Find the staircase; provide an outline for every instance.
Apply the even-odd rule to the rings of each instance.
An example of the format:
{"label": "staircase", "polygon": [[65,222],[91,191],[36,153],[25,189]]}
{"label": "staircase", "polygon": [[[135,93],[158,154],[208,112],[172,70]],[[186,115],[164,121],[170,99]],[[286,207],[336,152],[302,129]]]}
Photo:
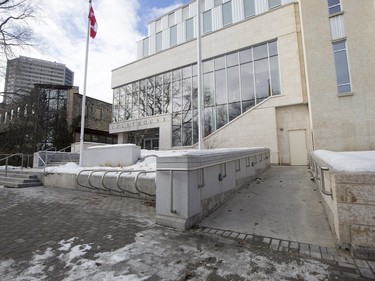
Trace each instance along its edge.
{"label": "staircase", "polygon": [[6,177],[4,171],[0,171],[0,186],[2,186],[10,188],[21,188],[32,187],[41,186],[43,185],[40,181],[37,176],[37,173],[34,171],[26,171],[14,170],[12,171],[8,171]]}

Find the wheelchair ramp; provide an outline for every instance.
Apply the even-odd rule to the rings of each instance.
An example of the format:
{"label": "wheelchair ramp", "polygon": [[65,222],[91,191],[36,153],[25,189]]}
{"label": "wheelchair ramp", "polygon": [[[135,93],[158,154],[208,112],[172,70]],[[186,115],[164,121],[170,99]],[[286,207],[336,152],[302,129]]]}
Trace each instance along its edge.
{"label": "wheelchair ramp", "polygon": [[308,168],[304,166],[295,167],[272,167],[262,174],[261,178],[252,183],[249,187],[240,190],[223,205],[203,220],[200,226],[251,234],[273,238],[329,247],[335,247],[335,241],[330,229],[320,198],[319,192],[314,183],[310,180],[310,176]]}

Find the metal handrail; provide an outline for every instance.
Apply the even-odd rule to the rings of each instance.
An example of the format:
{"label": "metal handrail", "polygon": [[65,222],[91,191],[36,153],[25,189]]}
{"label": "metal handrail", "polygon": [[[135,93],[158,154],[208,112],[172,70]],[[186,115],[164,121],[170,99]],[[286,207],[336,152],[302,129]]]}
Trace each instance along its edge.
{"label": "metal handrail", "polygon": [[[135,181],[134,181],[137,192],[133,192],[125,189],[121,187],[119,182],[122,174],[127,173],[138,173],[142,174],[147,173],[154,173],[157,171],[134,170],[117,170],[97,169],[84,169],[79,172],[76,177],[76,182],[79,186],[87,188],[94,190],[105,191],[109,191],[123,194],[128,193],[133,195],[137,195],[144,194],[149,196],[154,197],[155,195],[139,190],[138,186],[138,182],[139,174],[135,177]],[[110,189],[105,183],[105,178],[108,173],[118,173],[116,180],[116,185],[120,191],[114,189]],[[91,181],[93,175],[98,172],[104,172],[102,176],[100,182],[103,188],[94,185]],[[88,186],[80,183],[79,178],[83,172],[89,172],[88,177]]]}
{"label": "metal handrail", "polygon": [[1,159],[0,158],[0,162],[4,160],[6,161],[5,166],[5,177],[7,177],[8,169],[8,160],[13,157],[17,156],[21,156],[22,157],[21,164],[21,172],[23,169],[23,154],[21,153],[15,153],[17,154],[13,154],[5,157]]}
{"label": "metal handrail", "polygon": [[324,195],[333,197],[333,195],[332,191],[330,192],[326,191],[325,186],[324,173],[325,171],[329,171],[329,167],[319,165],[315,159],[310,155],[310,166],[312,170],[312,174],[313,178],[319,181],[319,191]]}

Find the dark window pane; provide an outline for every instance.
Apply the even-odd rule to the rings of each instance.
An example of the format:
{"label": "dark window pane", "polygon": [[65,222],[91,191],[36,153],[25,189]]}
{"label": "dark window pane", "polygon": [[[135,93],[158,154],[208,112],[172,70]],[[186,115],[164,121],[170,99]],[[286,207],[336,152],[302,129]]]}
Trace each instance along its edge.
{"label": "dark window pane", "polygon": [[133,110],[133,118],[138,118],[139,106],[139,89],[138,82],[132,84],[132,92]]}
{"label": "dark window pane", "polygon": [[254,60],[256,60],[268,57],[267,46],[267,44],[265,44],[258,46],[254,47]]}
{"label": "dark window pane", "polygon": [[221,105],[216,107],[217,109],[217,113],[216,117],[217,121],[216,120],[217,129],[221,128],[223,126],[228,123],[227,105],[225,104],[226,105]]}
{"label": "dark window pane", "polygon": [[213,106],[214,104],[214,89],[215,91],[214,84],[214,79],[213,74],[211,71],[210,73],[204,74],[203,79],[204,105],[204,107]]}
{"label": "dark window pane", "polygon": [[163,113],[167,113],[171,112],[171,102],[170,104],[171,98],[171,74],[170,72],[163,75]]}
{"label": "dark window pane", "polygon": [[217,70],[225,68],[225,56],[220,56],[222,57],[215,58],[214,63],[215,61],[215,70]]}
{"label": "dark window pane", "polygon": [[176,81],[172,82],[172,87],[173,105],[173,113],[180,113],[182,109],[182,96],[181,85],[181,81]]}
{"label": "dark window pane", "polygon": [[148,101],[147,100],[147,80],[141,80],[140,83],[139,102],[139,117],[144,117],[146,116],[147,106]]}
{"label": "dark window pane", "polygon": [[147,116],[153,116],[155,113],[155,81],[154,77],[150,77],[152,78],[147,79],[147,102],[148,100],[147,109]]}
{"label": "dark window pane", "polygon": [[177,114],[173,117],[172,124],[172,145],[175,146],[181,146],[181,114]]}
{"label": "dark window pane", "polygon": [[184,79],[188,78],[192,76],[192,70],[191,66],[186,66],[188,67],[184,67],[182,70],[182,74],[183,78]]}
{"label": "dark window pane", "polygon": [[209,61],[204,61],[203,64],[203,73],[205,73],[213,71],[213,60],[207,60]]}
{"label": "dark window pane", "polygon": [[254,90],[254,82],[253,67],[253,63],[247,63],[242,65],[241,66],[241,83],[242,99],[245,100],[253,100],[255,99]]}
{"label": "dark window pane", "polygon": [[238,53],[236,52],[237,53],[233,53],[226,56],[227,61],[227,65],[225,66],[229,67],[233,66],[238,65]]}
{"label": "dark window pane", "polygon": [[220,70],[216,71],[215,72],[215,86],[216,100],[216,104],[218,105],[227,103],[226,81],[225,73],[225,69]]}
{"label": "dark window pane", "polygon": [[223,24],[224,26],[232,23],[232,5],[231,1],[229,1],[222,5],[223,20]]}
{"label": "dark window pane", "polygon": [[271,42],[268,44],[269,48],[269,55],[272,56],[276,55],[278,54],[277,47],[277,43],[278,42],[274,41],[272,42]]}
{"label": "dark window pane", "polygon": [[250,100],[246,101],[243,101],[242,104],[242,111],[243,113],[252,108],[255,104],[255,100]]}
{"label": "dark window pane", "polygon": [[244,13],[245,17],[247,17],[255,15],[255,0],[244,0]]}
{"label": "dark window pane", "polygon": [[177,44],[177,25],[175,25],[171,27],[170,30],[170,46],[173,46]]}
{"label": "dark window pane", "polygon": [[208,136],[210,134],[215,131],[215,108],[213,107],[208,107],[204,109],[204,136]]}
{"label": "dark window pane", "polygon": [[339,85],[343,84],[350,83],[349,73],[348,64],[346,53],[345,51],[340,51],[335,53],[335,60],[337,79],[337,84]]}
{"label": "dark window pane", "polygon": [[244,63],[253,61],[252,56],[252,49],[250,48],[245,50],[240,51],[240,63]]}
{"label": "dark window pane", "polygon": [[189,40],[194,38],[194,23],[193,18],[191,18],[186,21],[186,40]]}
{"label": "dark window pane", "polygon": [[183,80],[183,109],[182,109],[184,112],[193,110],[192,109],[191,91],[192,89],[192,79],[190,78]]}
{"label": "dark window pane", "polygon": [[240,102],[236,102],[234,103],[230,103],[229,106],[229,121],[231,121],[240,115],[241,115],[241,104]]}
{"label": "dark window pane", "polygon": [[278,57],[276,56],[270,58],[271,75],[272,89],[272,95],[277,95],[281,94],[279,76],[279,72]]}
{"label": "dark window pane", "polygon": [[268,59],[263,59],[261,60],[255,61],[255,77],[256,85],[255,83],[256,89],[256,93],[257,101],[266,98],[270,95],[269,74],[268,63]]}
{"label": "dark window pane", "polygon": [[155,114],[162,114],[163,112],[163,92],[162,94],[163,88],[163,79],[162,75],[159,75],[155,77]]}
{"label": "dark window pane", "polygon": [[208,11],[203,14],[203,33],[206,33],[212,31],[212,21],[211,10]]}
{"label": "dark window pane", "polygon": [[269,8],[271,8],[281,5],[281,0],[269,0]]}
{"label": "dark window pane", "polygon": [[238,66],[236,66],[228,68],[227,72],[228,74],[228,94],[229,102],[235,102],[240,101],[240,84],[239,71]]}
{"label": "dark window pane", "polygon": [[156,34],[156,50],[157,52],[162,50],[162,32],[160,32]]}
{"label": "dark window pane", "polygon": [[192,141],[192,111],[186,111],[188,112],[183,112],[182,121],[182,146],[190,146],[193,144]]}

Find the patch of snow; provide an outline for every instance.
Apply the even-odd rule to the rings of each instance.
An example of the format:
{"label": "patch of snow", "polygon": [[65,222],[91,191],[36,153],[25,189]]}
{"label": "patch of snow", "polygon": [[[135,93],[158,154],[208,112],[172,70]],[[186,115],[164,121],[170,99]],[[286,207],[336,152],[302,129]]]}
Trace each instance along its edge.
{"label": "patch of snow", "polygon": [[72,237],[74,238],[71,238],[67,240],[61,240],[58,244],[62,246],[57,250],[62,251],[68,251],[71,247],[71,246],[75,239],[79,239],[76,237]]}
{"label": "patch of snow", "polygon": [[316,156],[329,165],[336,171],[349,172],[375,172],[375,151],[364,151],[342,152],[336,152],[324,150],[318,150],[313,152]]}

